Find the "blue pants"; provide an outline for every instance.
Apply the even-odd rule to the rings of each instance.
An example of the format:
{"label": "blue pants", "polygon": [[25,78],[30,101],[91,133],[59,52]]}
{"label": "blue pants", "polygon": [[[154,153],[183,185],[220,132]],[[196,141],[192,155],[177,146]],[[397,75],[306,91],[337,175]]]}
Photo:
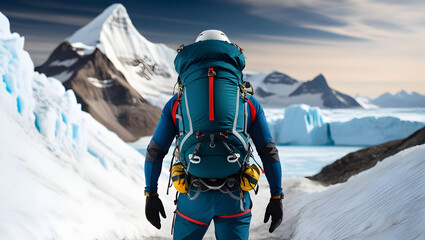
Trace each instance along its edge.
{"label": "blue pants", "polygon": [[180,194],[178,200],[175,223],[174,228],[173,239],[202,239],[206,232],[211,221],[214,220],[215,228],[215,237],[220,240],[225,239],[233,240],[240,239],[248,239],[251,216],[250,207],[251,209],[251,200],[248,192],[244,192],[244,196],[242,200],[243,212],[241,209],[241,200],[234,200],[229,194],[225,194],[219,191],[208,191],[200,194],[196,199],[190,200],[187,195]]}

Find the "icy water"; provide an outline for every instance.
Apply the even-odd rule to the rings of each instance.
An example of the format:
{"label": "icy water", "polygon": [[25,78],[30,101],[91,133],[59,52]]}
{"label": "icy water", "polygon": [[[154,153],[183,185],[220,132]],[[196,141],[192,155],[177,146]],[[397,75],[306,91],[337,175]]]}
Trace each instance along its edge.
{"label": "icy water", "polygon": [[319,172],[325,166],[329,164],[351,152],[357,151],[363,147],[357,146],[278,146],[279,154],[282,165],[282,173],[284,178],[297,177],[311,176]]}

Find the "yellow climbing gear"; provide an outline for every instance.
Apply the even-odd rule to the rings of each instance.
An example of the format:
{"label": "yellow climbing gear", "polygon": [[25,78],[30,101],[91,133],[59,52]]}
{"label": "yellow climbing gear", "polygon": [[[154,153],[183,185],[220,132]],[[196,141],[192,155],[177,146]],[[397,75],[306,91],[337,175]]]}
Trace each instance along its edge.
{"label": "yellow climbing gear", "polygon": [[173,184],[177,191],[184,194],[185,193],[187,193],[188,187],[188,182],[186,176],[186,172],[185,172],[183,164],[180,162],[176,162],[172,167],[171,173],[171,177],[173,182]]}
{"label": "yellow climbing gear", "polygon": [[257,165],[253,164],[248,164],[243,171],[240,176],[240,186],[243,191],[249,191],[255,189],[256,185],[257,186],[260,176],[261,173]]}

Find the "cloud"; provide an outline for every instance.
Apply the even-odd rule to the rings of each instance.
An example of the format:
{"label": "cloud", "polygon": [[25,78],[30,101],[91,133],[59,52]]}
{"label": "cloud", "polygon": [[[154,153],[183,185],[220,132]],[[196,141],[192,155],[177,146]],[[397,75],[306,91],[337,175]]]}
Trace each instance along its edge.
{"label": "cloud", "polygon": [[190,20],[178,18],[173,18],[157,16],[153,16],[142,14],[132,14],[131,17],[133,19],[138,19],[136,18],[142,19],[146,19],[158,21],[162,21],[170,23],[178,23],[194,25],[204,25],[206,24],[200,21]]}
{"label": "cloud", "polygon": [[250,9],[250,13],[259,16],[275,21],[280,22],[284,22],[289,23],[296,26],[313,25],[328,26],[344,26],[348,24],[345,20],[332,17],[325,14],[319,11],[315,8],[311,6],[279,6],[273,5],[269,7],[258,7],[258,5]]}
{"label": "cloud", "polygon": [[395,23],[390,22],[382,20],[374,19],[364,19],[362,23],[368,26],[379,29],[390,31],[408,32],[412,32],[412,31],[408,29],[408,28]]}
{"label": "cloud", "polygon": [[62,12],[66,11],[71,12],[69,11],[81,13],[84,12],[92,14],[99,14],[104,8],[100,6],[91,6],[86,2],[82,2],[83,4],[77,0],[70,2],[65,2],[53,0],[40,0],[36,1],[26,0],[20,0],[20,4],[21,8],[30,9],[38,9],[46,11]]}
{"label": "cloud", "polygon": [[22,20],[33,21],[40,21],[49,23],[62,24],[81,27],[85,25],[93,19],[92,17],[88,17],[75,15],[70,15],[51,13],[36,13],[32,12],[12,11],[8,10],[3,13],[9,18],[13,18]]}
{"label": "cloud", "polygon": [[240,2],[248,5],[251,13],[257,16],[269,19],[278,22],[286,22],[298,27],[311,28],[340,35],[368,39],[377,39],[403,33],[413,32],[419,29],[425,29],[423,24],[425,17],[425,1],[411,0],[406,4],[402,1],[394,1],[370,0],[359,1],[355,0],[320,1],[300,0],[295,1],[289,0],[271,0],[267,1],[245,0],[237,0]]}

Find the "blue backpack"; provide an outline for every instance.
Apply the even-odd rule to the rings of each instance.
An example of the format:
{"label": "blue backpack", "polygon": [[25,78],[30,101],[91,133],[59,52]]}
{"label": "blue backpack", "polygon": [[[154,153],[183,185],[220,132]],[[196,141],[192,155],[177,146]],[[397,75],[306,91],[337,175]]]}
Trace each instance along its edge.
{"label": "blue backpack", "polygon": [[246,131],[247,116],[246,105],[246,94],[243,90],[242,71],[245,66],[245,56],[237,45],[222,41],[214,40],[206,40],[189,45],[180,49],[174,61],[176,70],[179,75],[179,93],[173,107],[173,115],[179,130],[177,139],[178,159],[184,166],[187,172],[193,176],[204,178],[223,178],[239,172],[251,153]]}

